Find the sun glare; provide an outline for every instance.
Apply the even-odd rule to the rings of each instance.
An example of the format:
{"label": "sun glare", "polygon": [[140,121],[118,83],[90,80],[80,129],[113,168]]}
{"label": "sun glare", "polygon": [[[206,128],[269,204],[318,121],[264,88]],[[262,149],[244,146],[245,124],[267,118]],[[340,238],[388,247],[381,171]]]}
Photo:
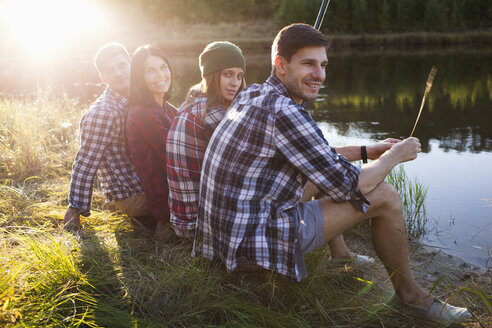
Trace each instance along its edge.
{"label": "sun glare", "polygon": [[69,46],[100,32],[106,28],[106,21],[100,9],[91,2],[79,0],[4,0],[2,11],[4,23],[11,41],[28,57],[40,58],[52,56],[56,51]]}

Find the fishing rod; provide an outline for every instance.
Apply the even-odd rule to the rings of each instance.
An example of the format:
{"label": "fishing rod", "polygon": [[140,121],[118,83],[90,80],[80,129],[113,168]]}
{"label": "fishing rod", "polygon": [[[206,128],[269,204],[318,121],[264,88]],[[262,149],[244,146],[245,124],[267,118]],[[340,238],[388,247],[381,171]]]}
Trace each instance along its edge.
{"label": "fishing rod", "polygon": [[437,68],[433,65],[427,79],[426,86],[423,97],[420,109],[415,123],[411,133],[409,137],[412,137],[420,117],[426,99],[431,89],[433,82],[435,76],[437,72]]}
{"label": "fishing rod", "polygon": [[[433,82],[435,76],[437,72],[437,67],[433,66],[428,76],[427,82],[419,112],[415,123],[411,133],[409,137],[412,137],[419,120],[427,97],[431,89]],[[323,0],[320,7],[314,26],[315,29],[320,30],[321,26],[329,4],[331,0]]]}
{"label": "fishing rod", "polygon": [[320,30],[321,26],[322,23],[328,7],[330,0],[323,0],[318,13],[314,27],[315,29]]}
{"label": "fishing rod", "polygon": [[[432,66],[430,73],[429,73],[422,101],[418,115],[410,136],[412,137],[419,120],[427,97],[431,89],[433,82],[435,76],[437,72],[437,68],[434,66]],[[331,0],[323,0],[320,7],[314,26],[315,29],[320,30],[321,26],[329,4]]]}

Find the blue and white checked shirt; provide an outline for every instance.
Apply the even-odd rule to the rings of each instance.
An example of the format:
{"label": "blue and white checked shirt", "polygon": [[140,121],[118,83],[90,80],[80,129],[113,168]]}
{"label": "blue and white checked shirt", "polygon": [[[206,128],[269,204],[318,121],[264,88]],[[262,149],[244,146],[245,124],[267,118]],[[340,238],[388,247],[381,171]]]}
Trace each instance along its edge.
{"label": "blue and white checked shirt", "polygon": [[118,201],[143,192],[133,163],[127,152],[125,142],[125,123],[128,110],[128,100],[107,87],[103,93],[83,116],[80,123],[80,147],[76,155],[72,170],[69,198],[69,204],[74,207],[83,211],[82,215],[90,215],[91,201],[94,181],[97,173],[107,202]]}
{"label": "blue and white checked shirt", "polygon": [[219,259],[224,262],[228,271],[232,271],[236,268],[238,260],[242,263],[258,265],[296,280],[303,278],[303,274],[297,270],[294,258],[298,221],[296,207],[302,196],[307,179],[311,181],[336,202],[350,201],[364,212],[370,203],[358,189],[358,176],[361,169],[353,165],[331,147],[310,115],[303,107],[292,100],[286,88],[276,76],[271,76],[263,85],[251,85],[237,96],[209,143],[204,159],[200,187],[200,198],[194,254],[210,259]]}

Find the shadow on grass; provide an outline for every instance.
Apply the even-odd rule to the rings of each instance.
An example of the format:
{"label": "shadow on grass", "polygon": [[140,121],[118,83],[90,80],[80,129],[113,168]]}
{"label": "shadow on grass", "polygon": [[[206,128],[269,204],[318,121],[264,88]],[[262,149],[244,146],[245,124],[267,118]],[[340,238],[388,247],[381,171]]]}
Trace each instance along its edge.
{"label": "shadow on grass", "polygon": [[364,279],[371,279],[372,272],[358,267],[330,265],[328,248],[323,248],[306,256],[306,263],[310,276],[299,283],[293,283],[280,275],[267,271],[248,273],[227,273],[223,265],[199,258],[191,257],[192,244],[187,240],[176,238],[165,241],[156,240],[152,234],[133,230],[127,221],[118,224],[109,234],[88,230],[83,233],[82,250],[83,268],[96,293],[97,305],[95,312],[95,323],[105,327],[198,327],[218,325],[232,327],[317,327],[346,326],[375,327],[407,327],[423,325],[385,306],[386,296],[381,286]]}
{"label": "shadow on grass", "polygon": [[306,327],[315,326],[350,325],[358,321],[371,325],[382,321],[380,316],[373,317],[371,310],[377,313],[381,305],[372,306],[370,311],[366,308],[369,303],[364,296],[377,300],[377,294],[370,290],[363,296],[358,293],[366,287],[366,282],[355,279],[361,273],[356,271],[327,267],[325,254],[322,250],[309,256],[307,265],[314,270],[310,277],[297,284],[277,274],[267,271],[244,273],[239,272],[227,273],[223,265],[200,258],[191,257],[192,243],[186,240],[177,238],[165,241],[155,240],[152,235],[143,233],[137,234],[121,224],[115,231],[115,235],[121,259],[121,281],[124,286],[134,316],[147,319],[146,326],[186,327],[214,325],[268,327]]}
{"label": "shadow on grass", "polygon": [[118,270],[115,269],[115,264],[106,247],[103,240],[100,239],[94,230],[90,229],[85,229],[81,234],[81,251],[82,269],[85,273],[88,281],[94,289],[93,293],[96,294],[97,304],[95,310],[95,321],[99,326],[106,327],[134,327],[134,320],[131,314],[131,305],[125,294],[124,289],[119,278]]}

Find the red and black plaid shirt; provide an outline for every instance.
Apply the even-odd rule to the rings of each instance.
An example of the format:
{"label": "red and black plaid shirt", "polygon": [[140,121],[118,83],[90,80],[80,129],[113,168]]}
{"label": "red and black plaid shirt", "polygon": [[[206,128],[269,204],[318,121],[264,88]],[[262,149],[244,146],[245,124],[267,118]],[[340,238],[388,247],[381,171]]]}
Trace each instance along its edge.
{"label": "red and black plaid shirt", "polygon": [[149,205],[154,216],[157,220],[166,221],[169,219],[169,212],[168,197],[169,191],[167,179],[166,150],[166,144],[168,131],[170,126],[177,111],[172,105],[165,103],[163,108],[157,107],[147,107],[140,105],[134,106],[128,111],[127,126],[127,134],[129,149],[130,149],[137,173],[140,178],[143,190],[147,198]]}
{"label": "red and black plaid shirt", "polygon": [[194,231],[198,209],[199,189],[202,163],[208,143],[215,129],[224,117],[226,112],[225,108],[219,105],[209,105],[205,94],[199,93],[191,103],[184,103],[175,117],[168,134],[167,147],[168,180],[170,189],[169,199],[171,214],[170,221],[175,227],[176,233],[181,236],[186,236],[187,232]]}

